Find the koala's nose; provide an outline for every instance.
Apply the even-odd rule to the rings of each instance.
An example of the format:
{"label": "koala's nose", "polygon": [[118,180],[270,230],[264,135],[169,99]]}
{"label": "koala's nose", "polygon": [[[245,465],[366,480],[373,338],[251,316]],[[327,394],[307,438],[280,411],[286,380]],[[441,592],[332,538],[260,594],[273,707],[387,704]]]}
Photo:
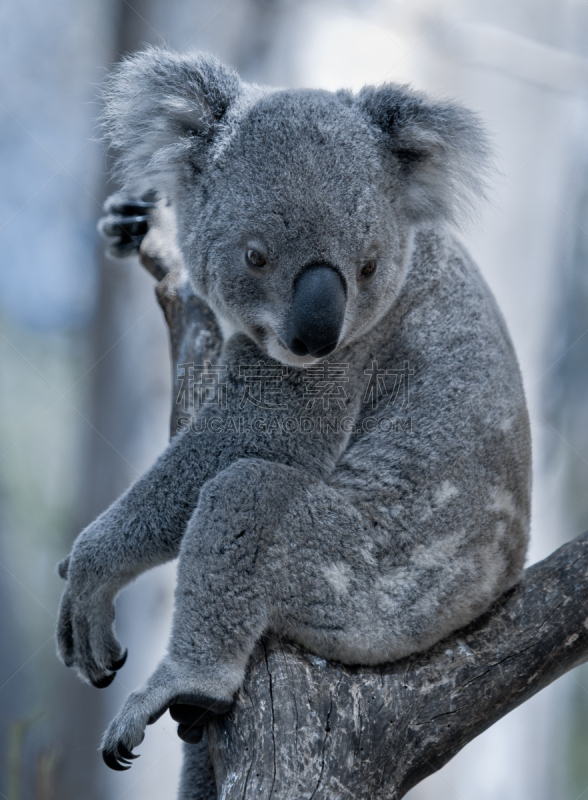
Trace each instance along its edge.
{"label": "koala's nose", "polygon": [[342,279],[338,272],[330,266],[318,264],[307,267],[297,279],[286,331],[285,343],[294,354],[300,356],[309,354],[316,357],[324,357],[333,351],[337,346],[343,323],[346,303],[346,290]]}

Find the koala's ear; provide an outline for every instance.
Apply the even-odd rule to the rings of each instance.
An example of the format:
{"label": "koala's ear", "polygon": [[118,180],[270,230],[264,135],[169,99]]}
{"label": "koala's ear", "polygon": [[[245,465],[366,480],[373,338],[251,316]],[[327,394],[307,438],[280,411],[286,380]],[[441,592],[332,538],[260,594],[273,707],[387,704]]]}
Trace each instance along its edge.
{"label": "koala's ear", "polygon": [[180,163],[185,163],[186,157],[194,162],[213,136],[230,106],[239,94],[241,83],[236,71],[223,65],[212,56],[204,54],[183,55],[157,48],[150,48],[124,60],[107,78],[103,95],[105,102],[103,120],[106,136],[115,151],[115,173],[121,180],[125,189],[140,192],[146,189],[158,188]]}
{"label": "koala's ear", "polygon": [[434,103],[425,96],[404,86],[388,84],[381,87],[366,87],[358,94],[357,101],[361,110],[383,133],[385,146],[396,160],[404,189],[404,207],[411,222],[417,223],[443,219],[454,223],[476,211],[476,201],[485,196],[485,186],[491,149],[480,122],[474,113],[459,105],[447,102]]}

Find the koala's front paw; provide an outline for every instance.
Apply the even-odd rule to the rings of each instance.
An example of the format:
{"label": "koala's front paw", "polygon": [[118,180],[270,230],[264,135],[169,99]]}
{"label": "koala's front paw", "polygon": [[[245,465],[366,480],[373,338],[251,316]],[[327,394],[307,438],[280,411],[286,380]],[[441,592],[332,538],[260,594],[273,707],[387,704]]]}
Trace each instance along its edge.
{"label": "koala's front paw", "polygon": [[155,722],[169,709],[172,718],[179,723],[178,734],[183,741],[196,744],[202,737],[204,726],[216,716],[227,713],[233,705],[233,699],[214,698],[200,692],[196,687],[192,690],[187,686],[186,678],[179,675],[173,666],[164,661],[149,680],[146,687],[130,695],[118,716],[112,722],[104,735],[101,746],[104,762],[112,769],[120,771],[130,768],[129,759],[136,758],[133,749],[143,741],[146,726]]}
{"label": "koala's front paw", "polygon": [[103,588],[93,587],[90,578],[82,574],[79,566],[66,559],[58,568],[61,576],[68,580],[68,585],[63,594],[60,606],[57,630],[58,655],[67,667],[75,668],[81,677],[97,688],[104,688],[112,683],[118,670],[125,664],[127,651],[122,652],[121,647],[114,635],[112,627],[114,618],[113,592]]}
{"label": "koala's front paw", "polygon": [[109,254],[116,258],[122,258],[136,253],[149,229],[149,213],[156,205],[154,193],[149,193],[140,198],[116,194],[109,197],[105,204],[105,209],[107,216],[101,219],[98,225],[100,233],[110,241],[108,249]]}
{"label": "koala's front paw", "polygon": [[103,759],[107,766],[114,770],[122,771],[130,767],[129,760],[139,756],[131,751],[143,741],[147,724],[156,719],[161,714],[155,714],[155,719],[147,693],[143,690],[130,695],[121,711],[109,726],[103,737],[101,744]]}

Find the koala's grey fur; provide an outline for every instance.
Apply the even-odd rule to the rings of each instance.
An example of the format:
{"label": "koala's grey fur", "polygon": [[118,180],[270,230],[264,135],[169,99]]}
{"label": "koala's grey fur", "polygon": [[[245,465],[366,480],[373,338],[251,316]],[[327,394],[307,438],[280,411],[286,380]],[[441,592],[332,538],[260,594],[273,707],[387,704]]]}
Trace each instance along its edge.
{"label": "koala's grey fur", "polygon": [[[197,291],[219,315],[226,337],[221,363],[227,366],[227,408],[203,406],[196,415],[197,428],[217,416],[223,432],[188,430],[175,438],[153,467],[79,536],[61,572],[68,578],[58,627],[62,660],[95,684],[106,680],[122,652],[111,630],[116,593],[140,572],[179,555],[175,613],[168,653],[144,688],[132,694],[104,737],[105,750],[132,749],[142,740],[146,724],[181,696],[227,706],[241,685],[252,648],[265,631],[277,631],[325,658],[356,664],[383,663],[426,648],[477,616],[520,578],[527,544],[530,509],[530,435],[522,382],[505,323],[485,282],[449,227],[481,192],[487,145],[475,117],[457,105],[433,102],[403,86],[388,85],[359,92],[284,91],[243,84],[234,71],[203,55],[183,56],[153,49],[130,58],[115,71],[107,90],[107,123],[125,188],[136,193],[154,188],[172,202],[184,264]],[[329,361],[346,365],[345,401],[327,411],[305,399],[307,364],[318,363],[312,356],[297,356],[284,345],[284,328],[298,275],[310,264],[331,264],[346,284],[346,309],[340,341]],[[409,423],[384,433],[391,412],[384,402],[364,402],[370,369],[401,370],[407,361],[411,371]],[[245,383],[238,367],[260,363],[289,365],[276,401],[286,409],[265,411],[243,402]],[[262,419],[314,418],[319,433],[276,432],[253,422]],[[269,268],[256,272],[246,266],[244,254],[249,246],[265,252]],[[352,424],[320,428],[325,416],[352,419]],[[373,277],[363,278],[361,267],[374,258],[378,265]],[[389,373],[382,384],[390,395],[398,378]],[[244,433],[231,427],[231,418],[245,418]]]}

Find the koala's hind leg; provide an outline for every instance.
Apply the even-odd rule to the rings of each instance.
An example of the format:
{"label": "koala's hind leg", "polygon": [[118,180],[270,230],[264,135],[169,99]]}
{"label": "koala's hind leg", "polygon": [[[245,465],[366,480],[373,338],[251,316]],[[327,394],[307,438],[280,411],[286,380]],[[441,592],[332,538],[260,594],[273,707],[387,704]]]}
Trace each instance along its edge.
{"label": "koala's hind leg", "polygon": [[358,584],[369,585],[372,566],[360,555],[366,532],[366,521],[340,493],[320,480],[296,468],[257,459],[241,459],[202,486],[199,503],[185,534],[180,552],[176,604],[169,656],[175,663],[191,663],[190,683],[196,682],[198,691],[219,699],[231,699],[242,684],[248,659],[257,641],[267,630],[291,631],[303,645],[307,637],[321,642],[340,635],[354,625],[352,605],[363,605],[362,597],[343,596],[333,575],[343,558]]}
{"label": "koala's hind leg", "polygon": [[[303,631],[297,638],[304,644],[304,630],[313,630],[315,640],[326,641],[334,633],[344,634],[346,625],[352,624],[337,587],[329,583],[330,571],[354,540],[361,542],[362,518],[335,490],[299,469],[257,459],[240,459],[202,486],[198,505],[186,529],[180,550],[174,619],[168,652],[143,689],[131,695],[103,739],[106,762],[115,769],[125,768],[125,760],[143,737],[145,727],[169,708],[172,717],[181,723],[178,732],[185,741],[197,742],[210,715],[228,710],[243,681],[248,660],[259,638],[269,629]],[[359,580],[368,583],[368,573]]]}

